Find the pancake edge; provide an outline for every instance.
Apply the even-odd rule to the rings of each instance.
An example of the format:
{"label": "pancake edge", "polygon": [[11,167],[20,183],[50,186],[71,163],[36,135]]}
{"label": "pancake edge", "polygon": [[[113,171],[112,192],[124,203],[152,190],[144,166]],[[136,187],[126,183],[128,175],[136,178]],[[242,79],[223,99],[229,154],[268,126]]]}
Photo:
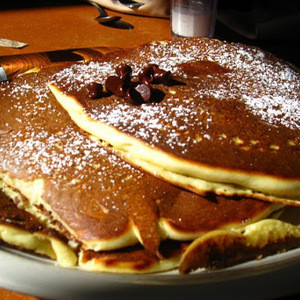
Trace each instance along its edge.
{"label": "pancake edge", "polygon": [[[153,166],[162,168],[177,175],[178,174],[192,180],[194,183],[185,186],[187,187],[192,186],[194,192],[202,193],[207,192],[198,188],[197,180],[207,181],[211,184],[223,185],[223,191],[219,190],[219,194],[228,195],[228,192],[224,192],[224,187],[229,190],[238,185],[240,195],[249,195],[250,192],[260,199],[273,201],[277,198],[285,200],[286,204],[300,205],[300,180],[283,178],[269,175],[260,174],[256,172],[247,173],[239,170],[233,170],[217,167],[212,167],[199,163],[182,159],[158,149],[157,150],[134,137],[126,134],[114,127],[93,119],[86,113],[83,105],[73,96],[66,94],[55,85],[49,81],[48,85],[57,100],[68,113],[73,121],[82,129],[97,139],[106,142],[111,145],[116,152],[126,153],[129,160],[136,161],[137,166],[139,162],[151,163]],[[231,195],[236,194],[232,190]],[[213,186],[211,191],[215,191]]]}

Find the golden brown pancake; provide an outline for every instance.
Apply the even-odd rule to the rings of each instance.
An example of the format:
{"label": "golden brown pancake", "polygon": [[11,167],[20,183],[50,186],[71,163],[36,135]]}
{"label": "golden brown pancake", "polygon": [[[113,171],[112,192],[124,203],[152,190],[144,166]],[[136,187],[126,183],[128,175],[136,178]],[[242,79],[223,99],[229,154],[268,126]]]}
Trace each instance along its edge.
{"label": "golden brown pancake", "polygon": [[83,250],[78,246],[72,249],[68,243],[68,239],[52,229],[48,229],[33,216],[20,208],[0,190],[0,241],[9,246],[25,251],[48,257],[57,261],[60,266],[65,267],[75,266],[77,259],[77,253],[79,254],[78,263],[80,268],[90,271],[124,273],[147,273],[160,272],[180,267],[180,272],[185,273],[201,267],[210,268],[225,267],[248,260],[292,249],[299,246],[300,238],[299,223],[298,210],[289,208],[279,218],[283,221],[271,220],[264,220],[233,230],[216,230],[206,233],[192,243],[174,241],[168,240],[162,241],[159,247],[160,257],[152,255],[140,245],[133,246],[111,251],[101,251]]}
{"label": "golden brown pancake", "polygon": [[68,244],[66,238],[61,235],[56,231],[52,229],[48,229],[33,216],[24,210],[18,208],[16,204],[0,190],[0,242],[20,250],[48,257],[57,261],[60,266],[67,267],[75,266],[77,262],[77,258],[76,249],[72,249]]}
{"label": "golden brown pancake", "polygon": [[57,261],[58,264],[63,267],[75,267],[78,263],[80,268],[92,271],[132,273],[144,273],[155,272],[173,269],[179,266],[180,259],[186,248],[188,243],[172,241],[163,241],[160,245],[160,257],[154,256],[148,253],[141,245],[124,248],[120,250],[96,252],[89,250],[83,250],[79,246],[72,248],[68,243],[68,239],[60,234],[55,230],[47,228],[32,215],[21,209],[6,195],[0,190],[0,243],[17,249],[49,258]]}
{"label": "golden brown pancake", "polygon": [[186,249],[189,244],[188,242],[183,242],[167,240],[161,242],[159,249],[160,255],[159,257],[151,255],[144,248],[139,245],[124,248],[112,251],[100,251],[96,252],[91,250],[86,251],[84,250],[80,252],[79,259],[79,266],[84,269],[89,271],[119,273],[150,273],[167,271],[178,268],[181,258]]}
{"label": "golden brown pancake", "polygon": [[5,191],[13,198],[14,193],[21,195],[21,206],[35,216],[47,227],[54,228],[74,243],[80,244],[84,250],[103,251],[117,249],[140,243],[151,255],[156,255],[161,241],[168,238],[176,240],[191,240],[208,231],[219,228],[233,228],[245,223],[250,223],[266,217],[282,206],[248,198],[203,197],[174,186],[132,166],[92,140],[76,126],[50,93],[47,86],[47,80],[53,70],[48,69],[43,72],[24,75],[13,82],[0,84],[1,99],[0,132],[0,177]]}
{"label": "golden brown pancake", "polygon": [[186,273],[199,268],[214,269],[227,267],[251,260],[257,260],[270,255],[287,251],[287,244],[289,249],[298,248],[300,245],[300,231],[299,222],[295,225],[280,220],[270,219],[266,219],[231,231],[221,230],[216,230],[208,233],[197,239],[188,246],[181,260],[179,269],[181,273]]}
{"label": "golden brown pancake", "polygon": [[[104,140],[133,164],[139,166],[153,174],[203,195],[208,191],[222,195],[242,195],[286,204],[299,205],[300,193],[300,166],[299,143],[300,124],[299,113],[299,83],[300,75],[287,64],[273,55],[257,48],[239,44],[231,44],[216,40],[188,38],[147,44],[140,47],[108,55],[105,59],[84,64],[75,64],[55,74],[50,83],[51,89],[60,103],[68,112],[77,125],[98,139]],[[116,76],[116,68],[122,64],[128,64],[132,69],[132,82],[136,84],[141,80],[138,75],[147,67],[153,63],[163,70],[171,72],[173,80],[166,83],[149,83],[153,93],[148,100],[133,106],[128,96],[122,97],[116,92],[109,96],[105,91],[93,100],[89,95],[87,86],[94,82],[105,86],[108,76]]]}
{"label": "golden brown pancake", "polygon": [[[179,265],[181,257],[191,240],[219,230],[228,232],[267,217],[273,212],[279,210],[282,206],[244,197],[228,197],[212,194],[200,196],[161,180],[132,166],[106,148],[91,139],[74,124],[49,91],[47,87],[48,78],[58,69],[48,69],[37,73],[27,74],[11,82],[0,84],[0,185],[19,207],[30,212],[29,220],[34,215],[43,230],[30,229],[24,222],[13,225],[14,232],[7,224],[0,224],[0,238],[9,244],[43,254],[58,260],[60,265],[69,266],[75,263],[72,248],[78,250],[78,263],[81,268],[93,271],[132,273],[158,272],[175,268]],[[20,218],[23,213],[7,210],[0,206],[5,220]],[[50,238],[54,229],[62,239]],[[285,249],[291,249],[288,242]],[[187,257],[194,251],[188,251]]]}

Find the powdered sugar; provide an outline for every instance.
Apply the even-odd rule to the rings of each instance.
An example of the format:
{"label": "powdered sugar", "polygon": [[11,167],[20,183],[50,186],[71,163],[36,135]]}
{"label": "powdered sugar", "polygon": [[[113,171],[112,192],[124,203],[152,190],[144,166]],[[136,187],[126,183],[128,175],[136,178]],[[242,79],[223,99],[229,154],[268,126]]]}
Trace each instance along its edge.
{"label": "powdered sugar", "polygon": [[243,96],[248,109],[250,109],[253,113],[258,115],[265,121],[271,124],[278,125],[282,124],[292,129],[300,128],[300,102],[295,99],[285,99],[281,96],[264,96],[257,98],[247,96]]}
{"label": "powdered sugar", "polygon": [[[108,63],[104,61],[93,62],[86,65],[76,65],[66,69],[55,75],[53,82],[68,93],[76,93],[82,89],[86,81],[96,81],[104,84],[106,77],[114,73],[115,67],[121,63],[128,63],[132,68],[134,77],[149,63],[158,64],[160,68],[171,71],[174,77],[184,80],[188,75],[181,69],[181,64],[188,62],[203,61],[210,61],[227,70],[224,74],[209,74],[205,77],[194,78],[192,84],[186,87],[178,86],[165,88],[167,95],[161,103],[144,104],[138,107],[134,107],[121,101],[114,102],[113,106],[103,105],[99,101],[99,108],[94,105],[87,111],[93,118],[116,127],[121,130],[153,144],[165,143],[171,150],[175,146],[185,152],[191,136],[182,132],[194,131],[196,124],[198,132],[203,139],[213,140],[213,136],[210,132],[210,127],[213,123],[214,118],[204,100],[209,98],[214,107],[213,101],[232,102],[233,100],[242,103],[245,107],[245,113],[261,118],[257,121],[273,127],[283,126],[292,130],[299,130],[299,74],[286,64],[263,51],[256,48],[238,44],[229,44],[214,40],[201,39],[189,40],[180,39],[170,42],[158,42],[124,54],[120,53]],[[199,114],[199,106],[206,114]],[[180,99],[175,96],[180,92]]]}
{"label": "powdered sugar", "polygon": [[[109,153],[105,148],[99,147],[98,143],[91,140],[75,126],[64,111],[57,109],[58,103],[53,99],[49,99],[49,89],[47,85],[47,79],[35,81],[32,73],[28,82],[25,76],[21,83],[6,83],[0,86],[2,99],[7,103],[1,102],[7,108],[3,117],[8,122],[0,124],[0,158],[2,171],[13,170],[17,173],[26,173],[29,178],[33,178],[41,176],[45,178],[49,177],[53,180],[68,181],[68,173],[78,181],[87,180],[91,173],[98,173],[92,180],[98,180],[99,184],[110,183],[132,171],[137,179],[142,173],[117,157]],[[119,170],[116,174],[115,169]]]}

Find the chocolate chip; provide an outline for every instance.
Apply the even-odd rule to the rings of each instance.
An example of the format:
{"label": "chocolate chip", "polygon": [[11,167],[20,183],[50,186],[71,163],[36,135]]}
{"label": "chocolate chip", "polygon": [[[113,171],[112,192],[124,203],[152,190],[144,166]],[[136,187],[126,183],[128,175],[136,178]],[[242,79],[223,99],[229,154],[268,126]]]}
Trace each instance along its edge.
{"label": "chocolate chip", "polygon": [[140,82],[149,84],[153,82],[153,76],[156,68],[158,68],[159,67],[155,64],[150,64],[142,70],[138,75],[138,79]]}
{"label": "chocolate chip", "polygon": [[139,94],[140,92],[141,97],[142,97],[144,102],[148,102],[150,100],[151,94],[151,89],[148,84],[143,83],[142,84],[138,84],[135,88],[135,89]]}
{"label": "chocolate chip", "polygon": [[159,68],[158,65],[154,64],[150,64],[145,68],[143,69],[141,73],[139,73],[138,78],[139,81],[144,83],[163,84],[168,85],[172,80],[171,72]]}
{"label": "chocolate chip", "polygon": [[151,89],[147,84],[143,83],[141,83],[134,87],[133,86],[127,90],[126,96],[125,99],[128,102],[135,105],[139,105],[143,103],[145,103],[149,101],[151,96]]}
{"label": "chocolate chip", "polygon": [[131,79],[132,72],[132,68],[128,65],[127,64],[123,64],[116,67],[116,73],[120,79],[122,79],[124,81],[130,81]]}
{"label": "chocolate chip", "polygon": [[117,76],[110,76],[106,79],[105,84],[105,89],[109,92],[114,94],[117,96],[121,97],[125,97],[127,89],[129,88],[129,86],[128,82],[124,81]]}
{"label": "chocolate chip", "polygon": [[116,67],[116,72],[117,76],[110,76],[106,79],[105,83],[105,87],[106,91],[124,99],[128,102],[134,105],[140,105],[144,103],[150,102],[161,102],[165,96],[164,92],[152,88],[151,84],[160,84],[170,85],[174,80],[172,79],[171,72],[161,69],[155,64],[150,64],[141,71],[138,75],[138,81],[131,81],[132,69],[128,64],[122,64]]}
{"label": "chocolate chip", "polygon": [[103,90],[103,86],[100,84],[96,82],[91,82],[87,84],[86,87],[88,95],[91,99],[95,99],[100,97],[102,94]]}
{"label": "chocolate chip", "polygon": [[160,84],[160,83],[166,85],[167,85],[172,82],[172,78],[171,73],[170,71],[166,71],[162,69],[157,69],[153,75],[153,83]]}

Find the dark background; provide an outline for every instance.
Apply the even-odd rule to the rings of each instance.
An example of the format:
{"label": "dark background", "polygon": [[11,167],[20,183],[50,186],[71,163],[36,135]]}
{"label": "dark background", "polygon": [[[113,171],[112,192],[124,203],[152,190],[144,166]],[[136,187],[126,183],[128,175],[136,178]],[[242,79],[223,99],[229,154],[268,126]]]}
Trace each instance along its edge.
{"label": "dark background", "polygon": [[[234,0],[219,0],[218,7],[218,12],[219,16],[217,21],[215,34],[217,38],[224,39],[230,41],[239,42],[257,46],[273,53],[283,59],[293,64],[300,69],[300,0],[288,0],[280,1],[262,0],[263,1],[253,0],[242,1]],[[249,31],[253,30],[255,26],[259,27],[263,30],[258,36],[250,38],[239,32],[244,29]],[[227,18],[227,25],[222,19],[223,13],[232,18]],[[232,26],[227,26],[230,21]]]}

